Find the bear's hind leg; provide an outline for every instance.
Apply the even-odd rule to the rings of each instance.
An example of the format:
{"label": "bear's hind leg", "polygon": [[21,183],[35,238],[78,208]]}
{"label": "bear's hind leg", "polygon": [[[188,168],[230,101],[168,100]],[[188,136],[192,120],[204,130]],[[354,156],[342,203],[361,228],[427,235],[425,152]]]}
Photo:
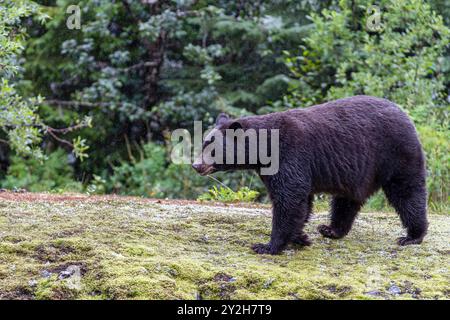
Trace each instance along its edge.
{"label": "bear's hind leg", "polygon": [[338,239],[344,237],[350,231],[357,214],[363,204],[350,199],[344,197],[336,196],[332,198],[331,207],[331,225],[320,225],[317,230],[325,237],[334,239]]}
{"label": "bear's hind leg", "polygon": [[398,177],[383,187],[383,189],[389,201],[399,215],[403,225],[407,230],[407,236],[398,238],[398,244],[403,246],[413,244],[420,244],[425,236],[428,226],[426,211],[426,196],[425,179],[418,179],[418,181],[410,181],[412,177],[406,177]]}

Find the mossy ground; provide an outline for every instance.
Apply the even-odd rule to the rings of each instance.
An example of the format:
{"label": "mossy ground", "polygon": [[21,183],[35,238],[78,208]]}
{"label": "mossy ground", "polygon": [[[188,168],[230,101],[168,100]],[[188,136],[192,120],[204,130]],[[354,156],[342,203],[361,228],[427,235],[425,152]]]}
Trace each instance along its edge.
{"label": "mossy ground", "polygon": [[314,243],[308,248],[291,247],[279,256],[257,255],[250,250],[251,243],[268,241],[271,223],[270,210],[266,207],[213,206],[191,203],[152,202],[126,198],[97,198],[77,200],[71,199],[22,201],[0,199],[0,298],[7,299],[450,299],[450,216],[429,214],[430,231],[422,245],[398,247],[394,240],[404,232],[396,213],[362,213],[348,236],[340,241],[322,238],[316,230],[317,225],[327,221],[327,213],[315,213],[306,229]]}

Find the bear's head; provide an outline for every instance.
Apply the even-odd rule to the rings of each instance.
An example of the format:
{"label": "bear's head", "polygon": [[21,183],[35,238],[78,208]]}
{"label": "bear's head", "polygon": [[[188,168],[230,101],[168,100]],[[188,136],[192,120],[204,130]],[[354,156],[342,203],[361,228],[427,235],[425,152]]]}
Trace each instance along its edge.
{"label": "bear's head", "polygon": [[244,140],[240,139],[240,135],[245,132],[242,121],[238,119],[236,120],[231,119],[228,115],[222,113],[217,117],[215,126],[203,139],[201,152],[195,160],[192,166],[200,175],[206,175],[214,172],[238,169],[246,169],[245,162],[239,161],[248,151],[248,143]]}
{"label": "bear's head", "polygon": [[276,142],[272,137],[272,132],[266,128],[262,130],[258,128],[256,117],[248,117],[237,119],[231,119],[225,114],[220,114],[217,119],[215,126],[206,136],[203,141],[201,152],[194,162],[193,167],[200,175],[207,175],[218,171],[256,169],[267,166],[272,167],[272,162],[278,166],[278,153],[277,159],[273,160],[272,153],[269,158],[270,150],[278,151],[273,142],[278,143],[278,132],[276,136]]}

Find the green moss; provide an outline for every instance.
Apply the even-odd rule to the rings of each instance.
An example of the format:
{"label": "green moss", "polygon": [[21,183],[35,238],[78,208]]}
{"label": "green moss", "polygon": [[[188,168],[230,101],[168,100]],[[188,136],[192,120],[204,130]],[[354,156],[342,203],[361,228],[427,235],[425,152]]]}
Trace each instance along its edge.
{"label": "green moss", "polygon": [[[348,237],[337,241],[322,238],[316,231],[317,225],[327,221],[326,213],[314,214],[306,229],[314,243],[306,248],[291,246],[279,256],[256,255],[249,248],[252,243],[269,241],[271,219],[269,208],[215,207],[199,204],[158,204],[129,199],[103,200],[96,199],[87,201],[31,202],[3,201],[0,207],[0,298],[47,299],[326,299],[450,299],[449,282],[450,248],[449,241],[450,216],[430,214],[430,232],[421,246],[397,247],[394,239],[403,233],[398,217],[392,213],[362,213]],[[69,271],[75,269],[79,271],[79,278]]]}

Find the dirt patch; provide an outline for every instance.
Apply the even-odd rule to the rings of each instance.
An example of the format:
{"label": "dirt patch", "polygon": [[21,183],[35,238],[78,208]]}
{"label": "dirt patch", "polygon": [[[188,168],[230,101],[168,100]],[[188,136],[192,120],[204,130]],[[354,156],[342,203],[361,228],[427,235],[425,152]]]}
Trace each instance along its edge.
{"label": "dirt patch", "polygon": [[237,280],[235,278],[223,272],[219,272],[214,276],[212,280],[204,283],[200,285],[198,294],[197,299],[201,299],[204,297],[216,296],[223,300],[227,300],[231,299],[233,294],[236,290],[236,285],[233,283]]}
{"label": "dirt patch", "polygon": [[19,287],[15,289],[10,291],[4,292],[0,292],[0,300],[33,300],[34,298],[33,294],[29,288],[23,287]]}
{"label": "dirt patch", "polygon": [[86,263],[82,262],[71,262],[69,263],[65,263],[54,267],[48,268],[48,272],[53,273],[60,274],[60,273],[65,271],[70,267],[74,267],[74,266],[79,268],[81,276],[82,275],[84,275],[88,270]]}
{"label": "dirt patch", "polygon": [[217,273],[214,277],[214,281],[219,282],[231,282],[235,279],[233,277],[225,273]]}
{"label": "dirt patch", "polygon": [[59,261],[65,256],[74,252],[75,252],[75,248],[72,247],[67,245],[53,245],[55,244],[45,245],[41,244],[36,247],[35,254],[35,258],[40,261],[45,262],[55,262]]}
{"label": "dirt patch", "polygon": [[194,200],[164,199],[145,198],[129,196],[109,195],[94,195],[72,194],[66,194],[62,195],[47,193],[38,193],[5,191],[0,193],[0,200],[15,201],[25,201],[34,202],[38,201],[47,202],[58,202],[73,201],[80,202],[78,201],[87,202],[104,202],[117,201],[126,202],[128,201],[140,203],[148,203],[174,205],[198,205],[222,207],[265,208],[269,208],[271,206],[267,204],[251,203],[231,203],[209,202],[201,202]]}
{"label": "dirt patch", "polygon": [[85,228],[77,228],[79,229],[62,230],[51,234],[51,237],[55,239],[62,238],[72,237],[73,236],[78,235],[84,232],[85,230]]}
{"label": "dirt patch", "polygon": [[352,289],[350,286],[344,286],[330,285],[325,287],[328,291],[339,296],[340,297],[344,297],[350,293],[351,293]]}

